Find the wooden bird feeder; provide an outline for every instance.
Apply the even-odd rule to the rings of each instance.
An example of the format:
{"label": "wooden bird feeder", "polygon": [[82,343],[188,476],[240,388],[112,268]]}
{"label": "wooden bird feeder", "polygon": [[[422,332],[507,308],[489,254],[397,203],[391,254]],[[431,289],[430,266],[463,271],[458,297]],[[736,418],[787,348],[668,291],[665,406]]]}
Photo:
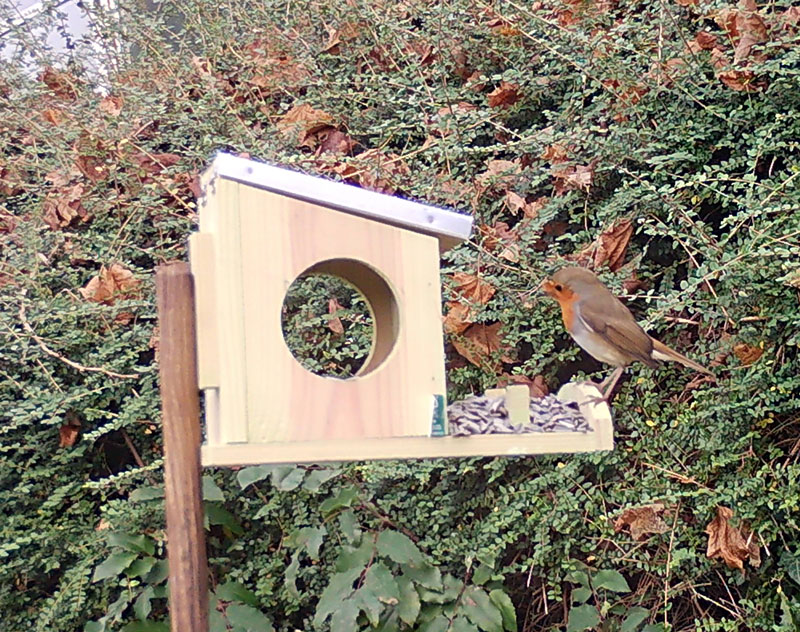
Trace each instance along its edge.
{"label": "wooden bird feeder", "polygon": [[[199,387],[204,391],[206,430],[201,464],[228,466],[246,464],[567,452],[610,449],[613,445],[608,407],[584,405],[595,432],[571,436],[560,433],[447,437],[447,432],[439,260],[441,252],[467,239],[473,223],[468,216],[220,153],[203,177],[204,195],[199,205],[200,231],[190,237],[190,258],[195,287]],[[291,284],[300,277],[316,273],[333,274],[362,292],[371,312],[374,333],[370,353],[358,373],[349,379],[321,376],[304,369],[287,347],[281,327],[283,301]],[[571,388],[571,399],[588,399],[594,392]]]}

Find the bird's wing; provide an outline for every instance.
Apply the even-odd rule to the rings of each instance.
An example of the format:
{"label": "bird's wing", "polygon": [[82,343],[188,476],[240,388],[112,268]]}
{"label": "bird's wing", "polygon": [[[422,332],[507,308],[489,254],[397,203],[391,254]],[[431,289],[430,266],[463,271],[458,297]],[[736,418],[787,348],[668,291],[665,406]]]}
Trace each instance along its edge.
{"label": "bird's wing", "polygon": [[627,307],[609,292],[592,296],[590,300],[580,302],[578,306],[578,316],[586,327],[602,336],[621,353],[630,356],[631,360],[638,360],[653,368],[659,364],[652,356],[653,342],[649,335],[640,327]]}

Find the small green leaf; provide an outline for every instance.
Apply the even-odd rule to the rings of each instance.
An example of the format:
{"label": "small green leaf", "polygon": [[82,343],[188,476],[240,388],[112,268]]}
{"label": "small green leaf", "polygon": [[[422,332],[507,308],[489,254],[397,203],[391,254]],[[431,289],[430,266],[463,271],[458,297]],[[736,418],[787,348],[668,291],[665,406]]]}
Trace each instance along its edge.
{"label": "small green leaf", "polygon": [[374,547],[372,542],[365,538],[358,547],[354,547],[347,545],[341,546],[339,555],[335,564],[335,571],[342,572],[357,567],[364,569],[374,554]]}
{"label": "small green leaf", "polygon": [[312,470],[308,472],[302,484],[303,489],[312,492],[318,491],[323,484],[329,480],[337,476],[341,473],[341,469],[320,469],[316,470]]}
{"label": "small green leaf", "polygon": [[129,498],[130,502],[141,502],[153,500],[162,499],[165,497],[164,486],[145,486],[136,489],[131,492]]}
{"label": "small green leaf", "polygon": [[435,591],[443,591],[443,585],[441,573],[438,567],[436,567],[427,562],[417,565],[402,565],[403,572],[412,580],[420,585]]}
{"label": "small green leaf", "polygon": [[420,626],[419,632],[447,632],[450,624],[448,619],[440,614],[434,618]]}
{"label": "small green leaf", "polygon": [[492,577],[494,573],[493,569],[491,567],[483,565],[479,565],[475,570],[472,576],[472,583],[478,585],[482,585],[488,582]]}
{"label": "small green leaf", "polygon": [[796,584],[800,585],[800,555],[795,554],[785,550],[780,557],[779,564]]}
{"label": "small green leaf", "polygon": [[569,610],[567,632],[579,632],[585,630],[594,628],[600,622],[600,618],[596,608],[591,605],[582,605],[580,606],[574,606]]}
{"label": "small green leaf", "polygon": [[274,487],[280,491],[288,492],[297,488],[303,481],[306,471],[304,468],[295,466],[278,466],[273,469],[271,480]]}
{"label": "small green leaf", "polygon": [[120,632],[169,632],[169,624],[165,622],[147,621],[136,621],[129,623],[122,627]]}
{"label": "small green leaf", "polygon": [[485,551],[485,550],[478,553],[475,559],[483,565],[488,567],[495,570],[496,560],[496,554],[493,552]]}
{"label": "small green leaf", "polygon": [[589,580],[588,575],[586,572],[579,570],[568,573],[565,579],[572,583],[578,584],[584,587],[589,587]]}
{"label": "small green leaf", "polygon": [[300,551],[296,550],[292,556],[289,566],[287,566],[284,576],[284,584],[287,590],[294,598],[299,599],[300,595],[296,584],[299,568],[299,557]]}
{"label": "small green leaf", "polygon": [[205,474],[202,478],[202,497],[204,501],[214,501],[223,502],[225,499],[222,490],[217,485],[211,476]]}
{"label": "small green leaf", "polygon": [[476,624],[468,619],[467,617],[459,615],[454,618],[450,627],[450,632],[481,632],[481,628]]}
{"label": "small green leaf", "polygon": [[228,626],[223,614],[214,608],[209,608],[209,632],[228,632]]}
{"label": "small green leaf", "polygon": [[151,601],[153,597],[153,588],[149,586],[145,588],[134,602],[133,609],[134,614],[139,620],[143,621],[147,619],[152,609]]}
{"label": "small green leaf", "polygon": [[102,563],[96,567],[91,581],[95,582],[119,575],[138,557],[136,553],[128,552],[118,552],[112,554]]}
{"label": "small green leaf", "polygon": [[122,548],[128,551],[139,553],[143,553],[147,555],[153,555],[155,549],[153,540],[149,537],[144,535],[134,535],[118,532],[112,532],[107,535],[107,540],[110,546]]}
{"label": "small green leaf", "polygon": [[273,468],[272,466],[261,465],[257,466],[247,467],[238,471],[237,476],[237,480],[243,490],[253,483],[261,481],[271,476]]}
{"label": "small green leaf", "polygon": [[226,601],[237,601],[254,607],[258,605],[258,599],[254,593],[239,582],[229,581],[218,586],[215,593],[218,599]]}
{"label": "small green leaf", "polygon": [[371,565],[365,576],[363,588],[373,593],[382,603],[391,604],[396,604],[399,600],[399,588],[396,580],[388,568],[380,562]]}
{"label": "small green leaf", "polygon": [[319,560],[319,550],[324,541],[324,537],[327,533],[327,528],[323,525],[319,527],[304,527],[296,530],[290,535],[289,542],[292,545],[306,550],[312,559]]}
{"label": "small green leaf", "polygon": [[618,571],[612,570],[603,570],[596,573],[591,581],[595,589],[603,588],[615,592],[630,592],[630,588],[626,580]]}
{"label": "small green leaf", "polygon": [[640,607],[632,607],[627,611],[627,615],[623,621],[620,628],[621,632],[634,632],[638,627],[650,614],[650,610]]}
{"label": "small green leaf", "polygon": [[364,612],[369,622],[372,627],[377,627],[380,621],[380,616],[384,608],[384,604],[380,601],[376,595],[369,590],[363,587],[355,592],[351,600]]}
{"label": "small green leaf", "polygon": [[156,558],[150,557],[149,556],[136,559],[128,568],[125,572],[130,577],[145,577],[150,572],[157,562]]}
{"label": "small green leaf", "polygon": [[323,624],[326,619],[340,607],[342,602],[350,597],[354,592],[353,584],[361,575],[365,569],[364,567],[356,567],[343,572],[336,573],[332,575],[328,585],[323,591],[318,602],[314,618],[314,624],[319,627]]}
{"label": "small green leaf", "polygon": [[473,586],[469,586],[464,591],[462,595],[462,608],[467,617],[476,625],[487,632],[503,632],[503,621],[502,616],[498,608],[492,603],[487,594],[483,589]]}
{"label": "small green leaf", "polygon": [[494,589],[489,594],[490,601],[496,606],[501,615],[504,629],[508,632],[517,632],[517,627],[516,611],[513,604],[509,596],[505,591],[498,589]]}
{"label": "small green leaf", "polygon": [[377,541],[377,549],[379,554],[389,557],[392,561],[403,564],[418,564],[422,563],[424,559],[420,550],[409,537],[399,532],[392,530],[383,530],[379,535]]}
{"label": "small green leaf", "polygon": [[421,604],[419,595],[412,582],[407,575],[402,575],[396,579],[399,589],[399,602],[397,606],[398,615],[403,622],[410,626],[415,623],[420,612]]}
{"label": "small green leaf", "polygon": [[218,525],[228,529],[233,535],[242,535],[243,529],[235,517],[228,511],[218,503],[204,503],[205,513],[210,525]]}
{"label": "small green leaf", "polygon": [[342,632],[356,632],[358,629],[357,620],[360,610],[357,603],[352,599],[346,599],[332,615],[330,626],[331,631]]}
{"label": "small green leaf", "polygon": [[339,513],[339,518],[340,528],[345,538],[348,542],[353,543],[360,534],[361,532],[359,525],[354,512],[351,510],[347,510]]}
{"label": "small green leaf", "polygon": [[573,590],[572,595],[572,600],[574,604],[585,603],[592,595],[592,591],[588,588],[582,587],[578,587]]}
{"label": "small green leaf", "polygon": [[641,632],[666,632],[666,627],[662,624],[646,624],[641,630]]}
{"label": "small green leaf", "polygon": [[226,616],[230,625],[247,632],[274,632],[274,628],[270,620],[260,611],[252,606],[239,604],[231,604],[226,609]]}
{"label": "small green leaf", "polygon": [[143,579],[144,582],[150,585],[154,585],[159,584],[166,580],[169,574],[168,561],[164,559],[159,559],[147,575]]}
{"label": "small green leaf", "polygon": [[320,510],[325,516],[339,509],[350,507],[358,497],[358,488],[351,486],[343,488],[334,496],[325,500],[324,502],[320,504]]}

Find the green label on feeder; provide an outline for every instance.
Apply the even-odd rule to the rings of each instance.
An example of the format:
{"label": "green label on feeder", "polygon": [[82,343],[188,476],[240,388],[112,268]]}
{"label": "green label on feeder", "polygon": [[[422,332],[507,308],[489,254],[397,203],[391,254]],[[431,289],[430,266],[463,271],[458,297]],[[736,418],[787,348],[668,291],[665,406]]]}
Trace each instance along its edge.
{"label": "green label on feeder", "polygon": [[431,430],[431,436],[446,436],[446,419],[445,400],[444,395],[436,394],[433,397],[433,404]]}

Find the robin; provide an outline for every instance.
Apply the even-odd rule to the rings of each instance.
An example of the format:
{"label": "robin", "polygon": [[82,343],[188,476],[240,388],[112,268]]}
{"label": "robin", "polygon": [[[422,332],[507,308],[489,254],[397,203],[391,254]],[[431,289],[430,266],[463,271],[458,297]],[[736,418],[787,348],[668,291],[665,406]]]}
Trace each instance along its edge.
{"label": "robin", "polygon": [[659,366],[659,361],[676,361],[694,370],[713,376],[712,372],[648,335],[636,321],[629,309],[606,288],[593,272],[576,266],[561,269],[543,283],[543,290],[559,302],[565,327],[575,342],[597,360],[616,366],[616,370],[599,386],[604,399],[608,400],[625,367],[635,361],[640,361],[652,368]]}

